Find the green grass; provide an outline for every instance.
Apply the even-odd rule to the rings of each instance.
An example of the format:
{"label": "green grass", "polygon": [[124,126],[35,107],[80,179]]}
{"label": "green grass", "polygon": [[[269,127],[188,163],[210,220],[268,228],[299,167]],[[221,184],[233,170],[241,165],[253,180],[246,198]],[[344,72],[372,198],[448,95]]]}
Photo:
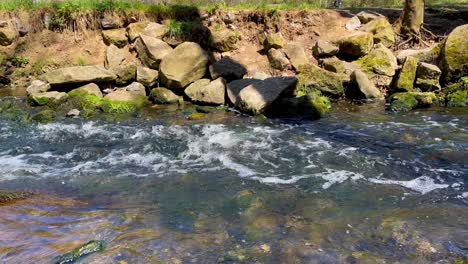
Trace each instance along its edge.
{"label": "green grass", "polygon": [[[0,3],[0,10],[8,11],[12,11],[20,9],[31,10],[45,8],[51,8],[68,12],[77,10],[86,11],[97,11],[101,12],[108,11],[118,11],[135,10],[168,13],[194,11],[198,8],[208,11],[213,11],[218,9],[261,10],[282,10],[327,8],[331,6],[333,2],[332,0],[310,0],[306,1],[292,0],[281,1],[275,0],[254,0],[247,3],[237,0],[213,2],[209,0],[172,0],[166,1],[170,4],[163,4],[163,1],[153,0],[73,0],[63,0],[59,2],[43,0],[35,5],[32,0],[2,0]],[[343,2],[343,7],[347,8],[368,7],[402,7],[403,0],[349,0]],[[426,6],[439,5],[449,5],[466,4],[465,0],[426,0]]]}

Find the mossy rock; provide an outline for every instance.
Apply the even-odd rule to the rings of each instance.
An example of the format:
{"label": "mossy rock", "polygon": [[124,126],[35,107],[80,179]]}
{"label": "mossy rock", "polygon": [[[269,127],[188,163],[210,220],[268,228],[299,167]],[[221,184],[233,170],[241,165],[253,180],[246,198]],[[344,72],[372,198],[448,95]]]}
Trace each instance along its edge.
{"label": "mossy rock", "polygon": [[468,91],[466,90],[462,90],[464,91],[457,91],[448,95],[447,98],[447,106],[452,107],[467,107],[468,105]]}
{"label": "mossy rock", "polygon": [[118,29],[114,29],[106,30],[102,31],[102,34],[103,40],[106,45],[110,45],[112,44],[119,48],[122,48],[126,46],[128,42],[126,34],[126,30],[125,28],[122,28]]}
{"label": "mossy rock", "polygon": [[375,44],[381,43],[385,46],[388,47],[392,46],[395,42],[395,33],[392,27],[392,26],[385,17],[384,17],[373,20],[366,24],[361,27],[361,30],[368,32],[370,32],[374,34],[373,39]]}
{"label": "mossy rock", "polygon": [[25,123],[29,122],[30,118],[29,111],[25,108],[27,107],[26,103],[23,102],[19,100],[13,99],[7,99],[9,100],[2,99],[4,100],[0,100],[0,117],[3,119],[14,121],[20,123]]}
{"label": "mossy rock", "polygon": [[155,88],[151,90],[149,97],[149,98],[153,103],[158,104],[171,104],[178,103],[179,101],[179,97],[170,90],[162,87],[158,87],[160,88]]}
{"label": "mossy rock", "polygon": [[117,101],[106,99],[107,98],[102,99],[101,105],[100,105],[103,112],[113,114],[125,114],[134,113],[139,111],[146,105],[147,101],[145,97],[141,97],[143,98],[133,101]]}
{"label": "mossy rock", "polygon": [[340,96],[344,94],[344,89],[342,79],[338,74],[322,69],[315,65],[308,65],[300,67],[300,74],[296,77],[298,77],[298,85],[295,93],[302,93],[302,95],[311,94],[316,91],[335,96]]}
{"label": "mossy rock", "polygon": [[390,110],[397,112],[406,112],[416,108],[421,108],[428,107],[438,102],[437,96],[432,92],[405,92],[403,93],[397,93],[393,94],[390,98]]}
{"label": "mossy rock", "polygon": [[100,111],[103,99],[94,94],[81,90],[76,89],[68,93],[69,96],[67,101],[62,108],[71,109],[76,109],[80,110],[80,115],[85,118],[93,116]]}
{"label": "mossy rock", "polygon": [[378,44],[370,53],[354,62],[353,63],[360,67],[363,71],[371,77],[375,76],[376,74],[383,75],[391,77],[395,75],[396,70],[398,66],[396,58],[390,50],[381,44]]}
{"label": "mossy rock", "polygon": [[235,50],[239,47],[237,45],[239,38],[240,40],[240,35],[238,32],[225,28],[220,28],[222,29],[217,29],[211,30],[211,35],[209,43],[211,47],[215,48],[219,51],[224,52]]}
{"label": "mossy rock", "polygon": [[31,119],[34,121],[41,123],[47,123],[52,122],[56,120],[56,112],[53,110],[49,109],[45,109],[43,110],[42,110],[38,113],[32,116]]}
{"label": "mossy rock", "polygon": [[71,252],[57,257],[52,260],[52,263],[54,264],[71,263],[76,261],[85,256],[96,252],[100,252],[104,250],[105,248],[105,242],[101,240],[93,240],[75,249]]}
{"label": "mossy rock", "polygon": [[324,96],[319,92],[312,92],[314,93],[306,94],[300,96],[289,98],[283,98],[277,101],[271,108],[271,112],[266,113],[267,116],[278,117],[305,117],[313,119],[318,119],[323,117],[329,112],[331,108],[331,104],[328,97]]}
{"label": "mossy rock", "polygon": [[339,45],[340,49],[340,53],[355,57],[359,57],[364,55],[368,53],[372,48],[374,43],[373,40],[373,34],[371,33],[361,32],[363,33],[356,34],[345,38],[340,41]]}
{"label": "mossy rock", "polygon": [[67,97],[68,97],[67,93],[61,92],[54,91],[50,92],[38,93],[31,94],[28,98],[29,102],[33,105],[44,106],[48,106],[53,108],[56,107],[65,101],[66,101]]}
{"label": "mossy rock", "polygon": [[29,192],[18,192],[10,191],[0,190],[0,205],[6,203],[11,202],[16,200],[25,199],[31,196],[33,194]]}
{"label": "mossy rock", "polygon": [[418,65],[418,59],[414,58],[415,57],[408,56],[403,64],[401,71],[396,82],[396,88],[397,90],[412,91],[414,87],[414,83],[416,78],[416,74]]}
{"label": "mossy rock", "polygon": [[468,75],[468,37],[467,39],[468,31],[468,24],[465,24],[456,28],[450,33],[445,42],[445,44],[442,50],[442,54],[441,67],[443,71],[443,79],[445,83],[455,82],[460,77]]}
{"label": "mossy rock", "polygon": [[193,113],[191,113],[187,118],[190,120],[198,120],[206,118],[206,114],[197,112]]}

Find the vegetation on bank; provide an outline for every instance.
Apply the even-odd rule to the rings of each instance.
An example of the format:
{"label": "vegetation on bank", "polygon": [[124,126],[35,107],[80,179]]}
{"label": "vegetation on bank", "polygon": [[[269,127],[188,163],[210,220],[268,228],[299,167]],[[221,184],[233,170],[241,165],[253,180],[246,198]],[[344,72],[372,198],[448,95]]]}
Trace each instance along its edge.
{"label": "vegetation on bank", "polygon": [[[177,12],[186,12],[186,9],[200,8],[208,11],[218,9],[251,10],[281,10],[304,9],[332,8],[334,0],[317,0],[299,1],[295,0],[279,1],[257,0],[246,2],[241,2],[236,0],[220,1],[215,2],[207,0],[175,0],[169,1],[169,4],[156,0],[62,0],[58,1],[38,0],[4,0],[0,2],[0,10],[7,11],[14,11],[19,9],[30,10],[48,8],[71,11],[79,10],[82,11],[114,11],[133,10],[168,13]],[[366,8],[377,7],[381,8],[398,7],[402,7],[404,2],[399,0],[379,0],[375,1],[367,0],[349,0],[343,2],[342,7],[347,8]],[[460,0],[426,0],[426,6],[449,5],[466,5],[466,1]]]}

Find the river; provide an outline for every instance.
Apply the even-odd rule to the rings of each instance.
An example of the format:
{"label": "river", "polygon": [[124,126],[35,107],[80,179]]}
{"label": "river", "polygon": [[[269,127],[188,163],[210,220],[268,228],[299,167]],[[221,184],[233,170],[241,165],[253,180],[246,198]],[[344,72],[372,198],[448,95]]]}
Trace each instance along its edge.
{"label": "river", "polygon": [[466,110],[437,108],[397,114],[386,112],[381,105],[352,105],[342,103],[326,118],[317,121],[295,120],[272,120],[242,116],[234,112],[214,111],[201,120],[187,120],[185,111],[176,111],[116,121],[72,119],[65,119],[46,124],[22,123],[0,117],[0,189],[33,191],[35,195],[28,199],[0,206],[0,263],[49,263],[55,257],[91,240],[105,240],[106,250],[81,259],[78,263],[392,263],[453,263],[468,259],[468,114]]}

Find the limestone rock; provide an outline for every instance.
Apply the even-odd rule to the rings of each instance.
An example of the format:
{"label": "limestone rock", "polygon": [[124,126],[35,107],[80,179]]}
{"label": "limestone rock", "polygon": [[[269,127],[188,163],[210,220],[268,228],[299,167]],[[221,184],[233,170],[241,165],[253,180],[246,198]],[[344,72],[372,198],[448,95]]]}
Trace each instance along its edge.
{"label": "limestone rock", "polygon": [[178,46],[163,59],[160,66],[160,75],[162,83],[169,89],[180,89],[184,88],[191,83],[203,77],[206,73],[208,61],[208,56],[204,50],[197,44],[192,42],[186,42]]}
{"label": "limestone rock", "polygon": [[360,32],[353,35],[349,36],[345,38],[340,41],[340,52],[347,55],[351,56],[358,57],[365,55],[372,49],[374,43],[373,40],[373,34],[365,32]]}
{"label": "limestone rock", "polygon": [[[368,54],[353,63],[356,65],[373,80],[376,85],[381,86],[388,86],[391,84],[392,78],[395,74],[398,67],[396,58],[390,50],[381,44],[377,44],[375,48]],[[377,83],[380,79],[381,83]]]}
{"label": "limestone rock", "polygon": [[244,88],[240,91],[238,96],[239,98],[237,107],[239,107],[242,111],[253,114],[259,114],[263,113],[282,95],[286,95],[293,92],[294,89],[297,82],[297,77],[272,77],[274,78],[269,78],[262,81],[251,84]]}
{"label": "limestone rock", "polygon": [[95,95],[100,98],[103,98],[103,95],[98,85],[94,84],[95,83],[92,83],[85,85],[75,89],[73,90],[80,91],[86,92],[86,93]]}
{"label": "limestone rock", "polygon": [[79,116],[80,114],[80,110],[76,109],[71,109],[66,115],[66,117],[70,117],[75,118]]}
{"label": "limestone rock", "polygon": [[390,98],[390,108],[392,111],[401,112],[409,111],[416,108],[428,107],[437,102],[437,96],[432,92],[404,92],[402,93],[397,93],[393,94]]}
{"label": "limestone rock", "polygon": [[238,96],[241,90],[246,87],[262,81],[261,79],[242,79],[240,80],[236,80],[228,83],[226,88],[227,90],[227,96],[231,104],[235,105],[239,105],[239,100]]}
{"label": "limestone rock", "polygon": [[430,64],[426,63],[420,63],[417,68],[416,80],[415,85],[423,91],[436,91],[441,89],[441,87],[439,83],[440,77],[442,73],[440,69],[435,65]]}
{"label": "limestone rock", "polygon": [[225,103],[226,84],[224,78],[219,78],[211,82],[206,79],[199,80],[195,82],[190,85],[185,89],[185,93],[192,101],[197,102],[220,105]]}
{"label": "limestone rock", "polygon": [[339,75],[335,73],[322,69],[315,65],[307,65],[306,67],[302,67],[299,76],[298,74],[299,84],[298,89],[302,89],[305,94],[309,94],[315,91],[320,91],[326,94],[337,96],[344,94],[344,89],[342,81]]}
{"label": "limestone rock", "polygon": [[154,69],[158,69],[161,62],[163,58],[172,52],[173,50],[167,43],[159,39],[149,36],[141,35],[136,42],[135,47],[139,58],[143,64],[150,68]]}
{"label": "limestone rock", "polygon": [[313,52],[314,56],[318,58],[323,57],[328,57],[336,55],[339,51],[339,47],[335,46],[335,45],[330,43],[326,41],[318,40],[315,44],[313,48]]}
{"label": "limestone rock", "polygon": [[282,35],[279,31],[278,33],[271,33],[267,34],[263,43],[264,45],[264,49],[267,51],[271,49],[272,48],[279,49],[283,48],[284,44],[284,40]]}
{"label": "limestone rock", "polygon": [[354,16],[346,22],[345,27],[347,30],[352,31],[356,30],[357,29],[361,26],[361,22],[359,18],[356,16]]}
{"label": "limestone rock", "polygon": [[365,24],[375,19],[382,17],[382,15],[375,13],[367,11],[360,11],[356,16],[358,17],[362,24]]}
{"label": "limestone rock", "polygon": [[137,69],[137,82],[138,82],[148,87],[152,87],[153,86],[157,83],[159,76],[159,72],[156,70],[151,69],[143,66],[138,66]]}
{"label": "limestone rock", "polygon": [[128,62],[124,63],[119,66],[109,69],[117,76],[116,81],[115,81],[117,85],[123,85],[135,80],[136,78],[136,66],[134,63]]}
{"label": "limestone rock", "polygon": [[120,19],[112,17],[104,17],[101,21],[101,25],[102,29],[106,30],[111,29],[116,29],[122,27],[122,21],[120,21]]}
{"label": "limestone rock", "polygon": [[274,49],[276,48],[271,48],[268,52],[268,57],[271,67],[275,69],[282,70],[286,69],[290,64],[289,60],[288,59],[284,53],[280,50]]}
{"label": "limestone rock", "polygon": [[343,82],[349,82],[351,78],[351,74],[352,74],[354,70],[358,69],[359,67],[351,63],[344,61],[341,60],[336,57],[333,57],[329,58],[323,59],[319,62],[321,62],[321,66],[326,70],[332,72],[337,73]]}
{"label": "limestone rock", "polygon": [[126,30],[127,30],[128,39],[132,42],[133,42],[138,38],[140,34],[142,34],[149,23],[148,21],[143,21],[145,22],[140,22],[132,23],[128,25]]}
{"label": "limestone rock", "polygon": [[110,101],[123,102],[139,102],[145,99],[146,95],[145,88],[142,84],[135,82],[130,85],[126,87],[117,89],[118,90],[113,91],[105,96],[104,99],[106,99]]}
{"label": "limestone rock", "polygon": [[112,44],[119,48],[122,48],[126,46],[128,42],[126,34],[126,29],[122,28],[118,29],[103,30],[102,33],[103,40],[106,45],[110,45]]}
{"label": "limestone rock", "polygon": [[68,94],[64,92],[50,91],[52,92],[34,93],[30,95],[30,99],[36,104],[40,106],[47,105],[60,102],[61,101],[65,100],[68,96]]}
{"label": "limestone rock", "polygon": [[456,28],[450,33],[445,42],[445,44],[442,50],[440,67],[443,71],[443,82],[446,83],[459,81],[457,79],[464,76],[468,76],[468,32],[468,24],[465,24]]}
{"label": "limestone rock", "polygon": [[28,95],[39,93],[43,93],[46,92],[51,89],[51,85],[42,81],[38,80],[33,80],[35,81],[32,81],[30,86],[28,86],[26,90]]}
{"label": "limestone rock", "polygon": [[0,46],[8,46],[12,44],[18,37],[18,33],[14,28],[10,27],[7,26],[7,27],[0,28]]}
{"label": "limestone rock", "polygon": [[230,81],[240,79],[242,79],[245,74],[247,73],[246,67],[228,57],[224,57],[213,64],[209,67],[210,74],[212,79],[216,79],[222,76],[225,80]]}
{"label": "limestone rock", "polygon": [[416,79],[416,73],[418,66],[418,60],[412,56],[408,56],[403,64],[403,65],[395,85],[396,90],[400,90],[409,91],[413,91],[415,79]]}
{"label": "limestone rock", "polygon": [[388,18],[383,17],[382,18],[378,18],[373,20],[366,24],[361,27],[361,30],[372,33],[374,34],[373,39],[375,44],[381,43],[385,46],[388,47],[392,46],[395,42],[396,41],[395,37],[395,33],[392,26],[387,19]]}
{"label": "limestone rock", "polygon": [[141,33],[143,35],[152,37],[156,38],[161,39],[165,36],[167,30],[167,26],[157,23],[153,22],[150,22],[143,30]]}
{"label": "limestone rock", "polygon": [[351,98],[357,98],[374,99],[383,98],[383,96],[381,92],[375,87],[374,83],[369,80],[366,74],[359,70],[355,70],[351,75],[351,87],[353,87],[355,92],[351,95]]}
{"label": "limestone rock", "polygon": [[294,43],[290,43],[286,45],[284,50],[292,65],[297,71],[301,66],[306,65],[310,62],[302,46],[298,44]]}
{"label": "limestone rock", "polygon": [[156,88],[152,89],[149,96],[151,101],[156,104],[169,104],[178,103],[179,99],[179,96],[178,96],[168,89],[167,88],[159,87],[160,88]]}
{"label": "limestone rock", "polygon": [[433,46],[423,49],[413,49],[401,50],[397,52],[396,56],[399,63],[402,64],[408,56],[414,57],[415,58],[419,60],[417,61],[424,62],[433,64],[437,64],[441,51],[443,45],[443,41]]}
{"label": "limestone rock", "polygon": [[100,66],[73,66],[50,71],[43,76],[45,80],[52,85],[63,85],[80,83],[103,82],[108,82],[116,80],[117,76],[113,73]]}
{"label": "limestone rock", "polygon": [[106,69],[115,68],[121,65],[125,59],[123,50],[119,49],[119,48],[112,44],[106,47],[105,56],[105,65]]}
{"label": "limestone rock", "polygon": [[223,28],[218,30],[214,29],[210,30],[211,36],[210,42],[210,46],[222,52],[232,51],[237,49],[237,43],[239,39],[239,34],[232,30],[225,28]]}

